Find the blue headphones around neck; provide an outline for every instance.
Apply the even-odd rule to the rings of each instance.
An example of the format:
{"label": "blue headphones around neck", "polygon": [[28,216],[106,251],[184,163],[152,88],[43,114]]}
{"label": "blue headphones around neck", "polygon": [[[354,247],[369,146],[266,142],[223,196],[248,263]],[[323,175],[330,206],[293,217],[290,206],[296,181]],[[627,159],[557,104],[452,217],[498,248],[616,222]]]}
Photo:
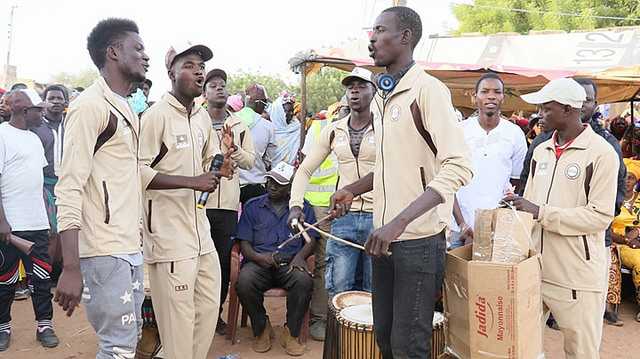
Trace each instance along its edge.
{"label": "blue headphones around neck", "polygon": [[413,60],[409,65],[404,68],[394,75],[387,73],[382,73],[377,76],[376,80],[376,84],[379,90],[383,91],[385,95],[390,93],[396,87],[400,80],[411,68],[415,63]]}
{"label": "blue headphones around neck", "polygon": [[381,90],[388,93],[392,91],[395,87],[397,83],[395,78],[391,75],[386,73],[382,74],[380,74],[377,78],[377,87]]}

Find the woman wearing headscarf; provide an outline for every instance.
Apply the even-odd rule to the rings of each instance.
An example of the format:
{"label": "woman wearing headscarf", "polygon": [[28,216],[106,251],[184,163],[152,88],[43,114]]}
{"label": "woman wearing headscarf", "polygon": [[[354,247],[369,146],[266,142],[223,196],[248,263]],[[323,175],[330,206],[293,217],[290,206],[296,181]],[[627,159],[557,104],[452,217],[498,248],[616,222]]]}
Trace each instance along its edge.
{"label": "woman wearing headscarf", "polygon": [[[605,319],[607,323],[611,325],[622,326],[623,322],[618,319],[616,311],[614,311],[614,307],[620,303],[621,297],[621,264],[628,268],[632,271],[633,282],[636,290],[635,296],[637,305],[640,307],[640,208],[633,201],[633,190],[634,186],[640,178],[640,160],[636,160],[625,158],[624,162],[627,168],[627,175],[625,200],[620,213],[614,220],[612,224],[612,238],[615,245],[611,246],[612,263],[610,268],[609,277],[609,289],[607,295],[607,309],[605,313]],[[640,322],[640,311],[636,313],[635,319]]]}
{"label": "woman wearing headscarf", "polygon": [[270,119],[275,127],[275,139],[277,147],[272,163],[285,162],[292,165],[296,162],[300,143],[300,138],[301,124],[294,115],[295,98],[294,95],[284,91],[273,103],[268,111]]}

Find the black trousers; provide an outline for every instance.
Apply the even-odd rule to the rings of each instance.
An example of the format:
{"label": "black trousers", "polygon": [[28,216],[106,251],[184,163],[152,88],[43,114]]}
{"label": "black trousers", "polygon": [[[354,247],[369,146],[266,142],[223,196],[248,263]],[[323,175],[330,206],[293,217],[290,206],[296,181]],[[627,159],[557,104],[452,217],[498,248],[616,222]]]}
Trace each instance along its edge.
{"label": "black trousers", "polygon": [[207,215],[210,225],[211,236],[218,254],[221,270],[220,312],[222,312],[222,306],[226,300],[228,292],[230,279],[231,251],[233,245],[232,236],[235,236],[238,218],[237,211],[218,209],[207,209]]}
{"label": "black trousers", "polygon": [[266,193],[265,185],[261,184],[248,184],[241,187],[240,202],[244,205],[247,201],[251,199],[262,195]]}
{"label": "black trousers", "polygon": [[435,301],[442,285],[444,269],[446,244],[444,232],[434,236],[422,239],[410,240],[392,243],[391,247],[392,255],[388,257],[374,258],[372,269],[372,292],[374,328],[377,342],[384,359],[431,358],[431,347],[430,342]]}
{"label": "black trousers", "polygon": [[14,232],[13,234],[34,243],[31,254],[27,255],[19,251],[16,247],[0,242],[0,324],[8,324],[11,320],[11,307],[14,300],[16,285],[19,276],[18,271],[19,258],[23,261],[27,274],[31,277],[32,293],[32,302],[36,321],[52,320],[53,312],[50,274],[52,269],[48,251],[49,234],[48,230],[28,231]]}
{"label": "black trousers", "polygon": [[241,268],[236,286],[237,295],[243,307],[247,312],[250,318],[254,336],[259,336],[265,329],[267,317],[264,305],[264,292],[275,287],[284,288],[287,292],[286,306],[287,310],[286,317],[287,325],[293,337],[299,337],[304,317],[310,303],[313,287],[312,277],[308,273],[295,269],[289,271],[289,267],[273,268],[266,269],[253,262],[245,262]]}

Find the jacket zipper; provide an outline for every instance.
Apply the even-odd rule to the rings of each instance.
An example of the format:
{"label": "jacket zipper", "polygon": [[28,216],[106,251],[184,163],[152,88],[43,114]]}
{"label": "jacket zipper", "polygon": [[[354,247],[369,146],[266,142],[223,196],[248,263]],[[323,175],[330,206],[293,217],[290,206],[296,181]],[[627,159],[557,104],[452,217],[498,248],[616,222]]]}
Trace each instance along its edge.
{"label": "jacket zipper", "polygon": [[[191,117],[187,116],[188,123],[192,146],[191,145],[192,151],[192,161],[193,165],[192,170],[193,176],[196,176],[195,171],[196,166],[195,159],[195,148],[196,144],[194,141],[193,134],[191,126],[190,118]],[[201,253],[201,241],[199,233],[198,222],[198,213],[196,205],[193,206],[194,214],[194,219],[196,231],[196,235],[198,239],[198,255],[202,254]],[[193,193],[194,199],[194,204],[197,203],[196,191],[194,189]]]}
{"label": "jacket zipper", "polygon": [[[217,208],[220,209],[221,203],[222,182],[222,177],[221,179],[220,177],[218,187],[217,193],[218,191],[218,203]],[[216,138],[217,136],[219,141],[219,147],[221,154],[222,152],[222,138],[218,137],[218,136],[217,131],[216,132]],[[226,120],[225,118],[225,122],[226,124]]]}
{"label": "jacket zipper", "polygon": [[105,224],[109,224],[110,220],[109,196],[109,195],[107,186],[106,181],[102,181],[104,197],[105,213],[105,218],[104,222]]}
{"label": "jacket zipper", "polygon": [[[554,165],[553,173],[552,174],[551,183],[550,183],[546,199],[545,204],[548,204],[550,196],[550,195],[554,181],[558,162],[558,158],[556,158]],[[544,243],[544,229],[542,229],[541,232],[541,245],[540,252],[542,255]]]}
{"label": "jacket zipper", "polygon": [[[359,159],[361,152],[362,151],[359,151],[358,155],[354,157],[356,165],[356,169],[358,181],[361,177],[359,167]],[[362,195],[360,195],[360,212],[364,211],[363,210],[364,200],[363,202]],[[360,150],[363,150],[362,149],[362,142],[360,145]],[[354,155],[352,151],[351,150],[351,154]],[[349,135],[349,141],[350,139],[350,133]]]}
{"label": "jacket zipper", "polygon": [[149,233],[153,233],[152,228],[151,230],[152,218],[152,201],[150,198],[148,201],[148,215],[147,224]]}
{"label": "jacket zipper", "polygon": [[381,152],[382,174],[382,178],[383,200],[384,200],[381,220],[383,227],[385,223],[386,209],[387,205],[386,194],[385,177],[384,148],[384,130],[385,124],[383,123],[386,110],[387,101],[383,97],[383,109],[381,119],[380,118],[381,124]]}
{"label": "jacket zipper", "polygon": [[584,245],[585,257],[588,262],[590,259],[590,253],[588,243],[586,236],[587,235],[582,235],[583,243]]}

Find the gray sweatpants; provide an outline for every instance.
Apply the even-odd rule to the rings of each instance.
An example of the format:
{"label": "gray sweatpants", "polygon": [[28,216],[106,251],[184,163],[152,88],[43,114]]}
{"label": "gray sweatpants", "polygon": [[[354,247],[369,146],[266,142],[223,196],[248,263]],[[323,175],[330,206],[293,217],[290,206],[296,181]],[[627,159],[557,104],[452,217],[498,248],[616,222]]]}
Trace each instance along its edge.
{"label": "gray sweatpants", "polygon": [[84,286],[82,297],[86,310],[88,320],[98,335],[99,341],[99,347],[95,359],[134,359],[136,345],[140,334],[142,325],[141,308],[144,297],[143,266],[133,266],[123,259],[109,256],[100,256],[80,259],[80,263]]}

